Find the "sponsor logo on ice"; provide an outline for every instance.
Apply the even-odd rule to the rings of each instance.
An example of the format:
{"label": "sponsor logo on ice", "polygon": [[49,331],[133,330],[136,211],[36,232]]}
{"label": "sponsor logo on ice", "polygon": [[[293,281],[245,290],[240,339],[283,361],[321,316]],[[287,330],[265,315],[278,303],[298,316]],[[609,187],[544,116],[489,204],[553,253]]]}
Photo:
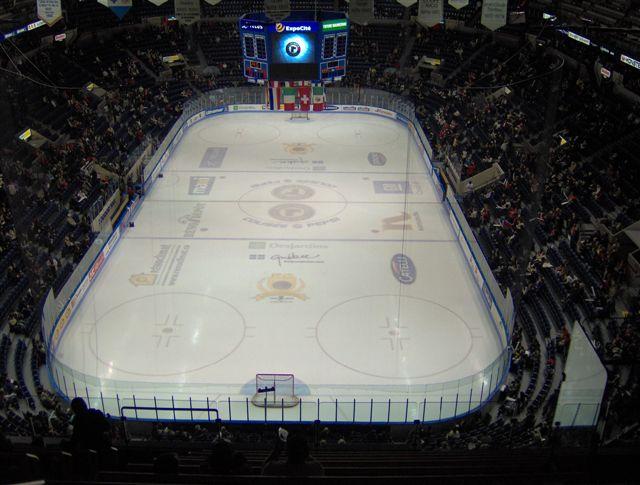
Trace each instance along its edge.
{"label": "sponsor logo on ice", "polygon": [[387,162],[387,158],[383,153],[377,152],[370,152],[367,156],[368,162],[369,160],[370,165],[375,166],[384,166]]}
{"label": "sponsor logo on ice", "polygon": [[178,245],[162,244],[158,252],[152,256],[152,263],[148,271],[136,274],[132,274],[129,278],[129,282],[135,287],[142,286],[174,286],[180,275],[184,264],[190,249],[190,245]]}
{"label": "sponsor logo on ice", "polygon": [[275,197],[282,200],[302,200],[311,198],[315,193],[313,189],[307,186],[295,184],[291,184],[278,187],[272,190],[271,194]]}
{"label": "sponsor logo on ice", "polygon": [[257,302],[268,298],[272,301],[282,302],[296,299],[304,301],[308,298],[303,292],[306,286],[303,280],[290,273],[273,273],[270,277],[261,279],[257,284],[257,289],[261,292],[255,298]]}
{"label": "sponsor logo on ice", "polygon": [[189,189],[188,194],[198,196],[209,195],[212,189],[216,177],[198,176],[191,176],[189,183]]}
{"label": "sponsor logo on ice", "polygon": [[372,233],[378,233],[382,231],[399,230],[411,230],[424,231],[424,227],[420,216],[416,211],[411,214],[403,212],[399,215],[389,217],[382,219],[382,229],[372,229]]}
{"label": "sponsor logo on ice", "polygon": [[391,269],[394,276],[400,283],[407,285],[414,283],[417,276],[416,268],[411,258],[403,254],[399,253],[394,255],[391,260]]}
{"label": "sponsor logo on ice", "polygon": [[299,222],[307,220],[313,217],[316,212],[310,205],[295,203],[289,203],[287,204],[280,204],[271,208],[268,212],[271,217],[282,222]]}
{"label": "sponsor logo on ice", "polygon": [[406,181],[373,181],[374,189],[375,194],[412,194],[413,192],[411,183]]}
{"label": "sponsor logo on ice", "polygon": [[293,143],[289,144],[285,143],[284,148],[289,154],[296,155],[302,155],[307,154],[313,151],[313,144],[303,143]]}

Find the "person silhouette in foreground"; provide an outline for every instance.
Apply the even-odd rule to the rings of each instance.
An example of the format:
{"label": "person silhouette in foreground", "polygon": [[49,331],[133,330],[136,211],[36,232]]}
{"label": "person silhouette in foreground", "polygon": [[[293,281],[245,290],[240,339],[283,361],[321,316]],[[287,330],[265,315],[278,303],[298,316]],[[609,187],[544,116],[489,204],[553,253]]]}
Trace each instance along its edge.
{"label": "person silhouette in foreground", "polygon": [[[293,434],[289,436],[285,429],[279,428],[278,435],[275,448],[271,454],[264,463],[262,471],[263,475],[286,476],[324,476],[324,469],[320,463],[310,456],[308,444],[305,437],[301,434]],[[287,460],[279,460],[280,451],[286,446],[287,456]]]}
{"label": "person silhouette in foreground", "polygon": [[110,426],[108,421],[102,412],[96,409],[89,408],[82,398],[76,397],[71,402],[71,408],[73,415],[71,423],[73,427],[73,431],[70,443],[72,451],[78,451],[91,449],[101,453],[110,447]]}
{"label": "person silhouette in foreground", "polygon": [[208,462],[208,471],[215,475],[251,475],[253,471],[244,454],[240,452],[234,451],[230,443],[222,438],[218,438],[213,443]]}

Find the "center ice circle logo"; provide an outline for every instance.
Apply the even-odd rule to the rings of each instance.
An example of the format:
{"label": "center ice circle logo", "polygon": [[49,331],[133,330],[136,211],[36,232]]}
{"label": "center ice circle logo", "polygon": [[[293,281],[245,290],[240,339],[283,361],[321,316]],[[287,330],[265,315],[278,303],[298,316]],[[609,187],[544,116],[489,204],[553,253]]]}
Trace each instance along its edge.
{"label": "center ice circle logo", "polygon": [[310,219],[315,215],[315,210],[308,205],[291,203],[292,204],[280,204],[273,207],[269,210],[269,215],[274,219],[285,222],[298,222]]}
{"label": "center ice circle logo", "polygon": [[248,217],[243,217],[243,221],[248,223],[266,227],[286,229],[293,228],[297,229],[322,227],[327,224],[334,224],[341,221],[339,216],[347,207],[346,197],[338,191],[336,186],[325,182],[315,181],[304,178],[285,178],[278,180],[266,181],[254,185],[251,189],[241,196],[237,202],[239,209]]}
{"label": "center ice circle logo", "polygon": [[291,57],[296,57],[301,53],[301,49],[300,45],[296,42],[291,42],[287,43],[285,49],[286,53]]}
{"label": "center ice circle logo", "polygon": [[316,192],[311,188],[306,186],[293,184],[291,185],[284,185],[273,189],[271,193],[275,198],[283,200],[302,200],[311,198]]}

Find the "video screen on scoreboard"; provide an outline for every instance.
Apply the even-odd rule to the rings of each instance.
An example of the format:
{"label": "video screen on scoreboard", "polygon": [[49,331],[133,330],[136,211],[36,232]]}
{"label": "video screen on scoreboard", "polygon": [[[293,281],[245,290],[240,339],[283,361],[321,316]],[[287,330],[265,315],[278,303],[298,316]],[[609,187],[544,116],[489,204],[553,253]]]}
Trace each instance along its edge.
{"label": "video screen on scoreboard", "polygon": [[318,65],[316,61],[316,34],[312,33],[273,33],[271,36],[271,46],[272,52],[271,71],[270,78],[276,80],[307,79],[312,80],[318,78]]}

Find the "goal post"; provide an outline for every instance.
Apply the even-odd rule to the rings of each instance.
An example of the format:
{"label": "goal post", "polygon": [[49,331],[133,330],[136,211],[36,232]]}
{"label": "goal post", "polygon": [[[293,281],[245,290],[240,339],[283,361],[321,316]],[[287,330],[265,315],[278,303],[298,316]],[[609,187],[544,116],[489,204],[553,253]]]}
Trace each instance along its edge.
{"label": "goal post", "polygon": [[301,111],[295,110],[297,111],[291,111],[290,120],[309,120],[309,111]]}
{"label": "goal post", "polygon": [[261,373],[256,374],[255,385],[255,393],[252,399],[252,404],[259,407],[273,407],[277,408],[284,407],[293,407],[299,404],[299,399],[295,393],[295,378],[293,374],[271,373]]}

